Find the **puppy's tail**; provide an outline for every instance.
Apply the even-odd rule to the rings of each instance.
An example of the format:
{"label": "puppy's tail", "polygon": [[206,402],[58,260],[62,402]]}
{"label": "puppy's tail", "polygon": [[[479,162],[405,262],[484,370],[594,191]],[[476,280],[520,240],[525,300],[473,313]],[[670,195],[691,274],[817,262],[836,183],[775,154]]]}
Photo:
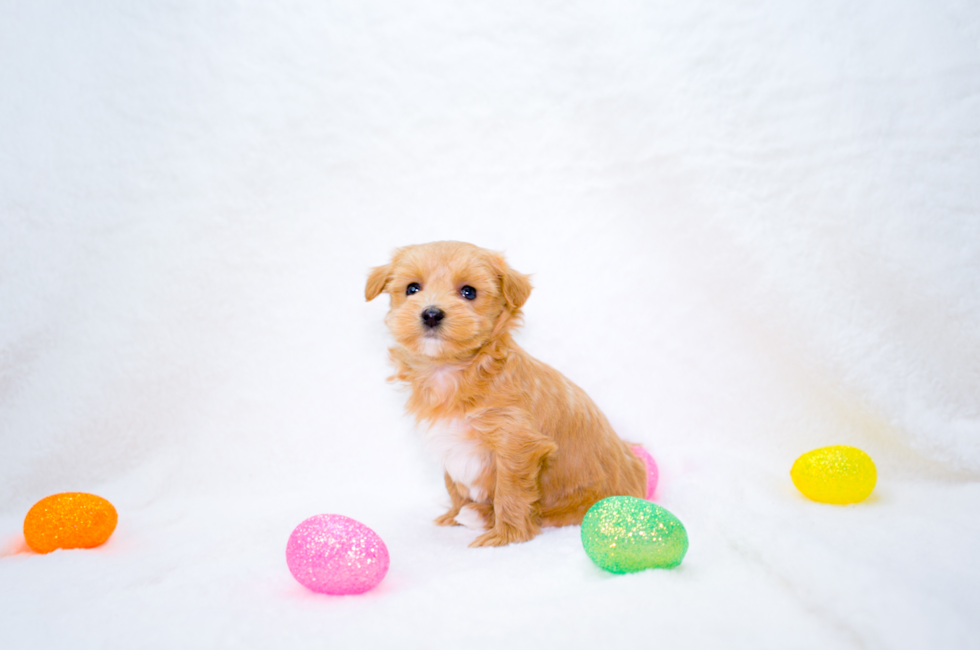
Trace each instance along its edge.
{"label": "puppy's tail", "polygon": [[648,452],[640,445],[632,445],[631,452],[643,462],[646,468],[647,485],[646,492],[646,499],[651,501],[658,483],[659,475],[658,467],[652,455]]}

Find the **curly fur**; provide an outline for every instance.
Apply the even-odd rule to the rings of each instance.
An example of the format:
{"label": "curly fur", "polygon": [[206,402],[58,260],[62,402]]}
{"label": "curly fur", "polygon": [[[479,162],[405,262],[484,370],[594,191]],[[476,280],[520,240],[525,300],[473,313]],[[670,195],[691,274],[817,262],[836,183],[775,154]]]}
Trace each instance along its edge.
{"label": "curly fur", "polygon": [[[552,368],[530,356],[514,342],[510,332],[520,323],[521,309],[532,289],[529,277],[511,269],[500,254],[461,242],[437,242],[396,249],[390,263],[371,270],[364,293],[368,301],[386,291],[391,302],[386,322],[396,342],[388,351],[396,372],[390,379],[406,383],[412,389],[406,408],[430,437],[446,465],[445,481],[453,505],[435,522],[442,525],[479,522],[487,529],[471,546],[497,546],[532,539],[542,527],[580,524],[585,513],[597,500],[613,495],[646,495],[646,467],[614,432],[605,417],[584,391]],[[432,306],[446,314],[436,328],[426,327],[420,313]],[[467,285],[477,289],[476,300],[467,300],[460,292]],[[422,290],[406,296],[407,286],[417,282]]]}

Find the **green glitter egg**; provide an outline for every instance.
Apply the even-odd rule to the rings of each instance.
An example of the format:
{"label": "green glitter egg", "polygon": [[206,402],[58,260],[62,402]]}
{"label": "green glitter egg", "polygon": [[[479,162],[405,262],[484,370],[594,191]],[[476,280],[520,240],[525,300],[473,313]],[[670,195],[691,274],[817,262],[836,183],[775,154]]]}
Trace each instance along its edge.
{"label": "green glitter egg", "polygon": [[643,499],[629,496],[612,496],[599,501],[591,507],[584,517],[581,530],[581,539],[587,555],[602,569],[619,574],[636,572],[651,568],[670,568],[680,564],[688,550],[688,537],[685,528],[678,518],[663,507]]}

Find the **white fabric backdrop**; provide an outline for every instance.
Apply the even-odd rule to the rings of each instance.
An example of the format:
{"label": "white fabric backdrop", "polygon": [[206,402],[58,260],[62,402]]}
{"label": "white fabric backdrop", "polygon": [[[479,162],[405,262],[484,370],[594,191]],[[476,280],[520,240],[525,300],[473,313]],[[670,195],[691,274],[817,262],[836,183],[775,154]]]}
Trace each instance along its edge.
{"label": "white fabric backdrop", "polygon": [[[386,646],[603,645],[614,642],[689,647],[976,647],[980,576],[975,556],[980,485],[980,8],[973,2],[495,2],[297,2],[260,6],[238,3],[4,2],[0,27],[0,623],[18,648],[74,641],[78,647]],[[645,443],[662,466],[658,500],[688,525],[692,549],[680,569],[611,578],[588,563],[573,528],[549,531],[531,543],[488,552],[465,548],[473,533],[431,526],[443,500],[440,468],[423,455],[401,410],[404,397],[386,383],[385,300],[363,303],[364,275],[397,245],[456,238],[506,252],[513,266],[535,278],[520,344],[586,388],[625,438]],[[376,528],[392,550],[392,571],[379,589],[358,599],[308,595],[288,574],[282,554],[292,526],[321,511],[345,514]],[[33,502],[58,491],[89,491],[108,497],[120,511],[120,527],[107,545],[95,551],[24,554],[20,525]],[[880,484],[868,503],[839,509],[807,502],[789,482],[788,469],[798,454],[828,444],[853,444],[877,460]]]}

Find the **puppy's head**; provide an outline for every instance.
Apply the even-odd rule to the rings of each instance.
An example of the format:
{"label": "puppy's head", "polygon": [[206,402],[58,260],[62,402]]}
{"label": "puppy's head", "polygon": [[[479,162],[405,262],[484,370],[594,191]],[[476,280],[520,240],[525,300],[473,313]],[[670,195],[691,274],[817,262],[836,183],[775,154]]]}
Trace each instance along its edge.
{"label": "puppy's head", "polygon": [[367,281],[365,296],[369,302],[383,292],[390,294],[390,307],[386,322],[398,345],[416,354],[436,359],[462,358],[475,352],[492,338],[509,330],[518,320],[520,309],[530,294],[531,286],[528,277],[511,269],[500,254],[461,242],[435,242],[396,249],[391,263],[373,269]]}

